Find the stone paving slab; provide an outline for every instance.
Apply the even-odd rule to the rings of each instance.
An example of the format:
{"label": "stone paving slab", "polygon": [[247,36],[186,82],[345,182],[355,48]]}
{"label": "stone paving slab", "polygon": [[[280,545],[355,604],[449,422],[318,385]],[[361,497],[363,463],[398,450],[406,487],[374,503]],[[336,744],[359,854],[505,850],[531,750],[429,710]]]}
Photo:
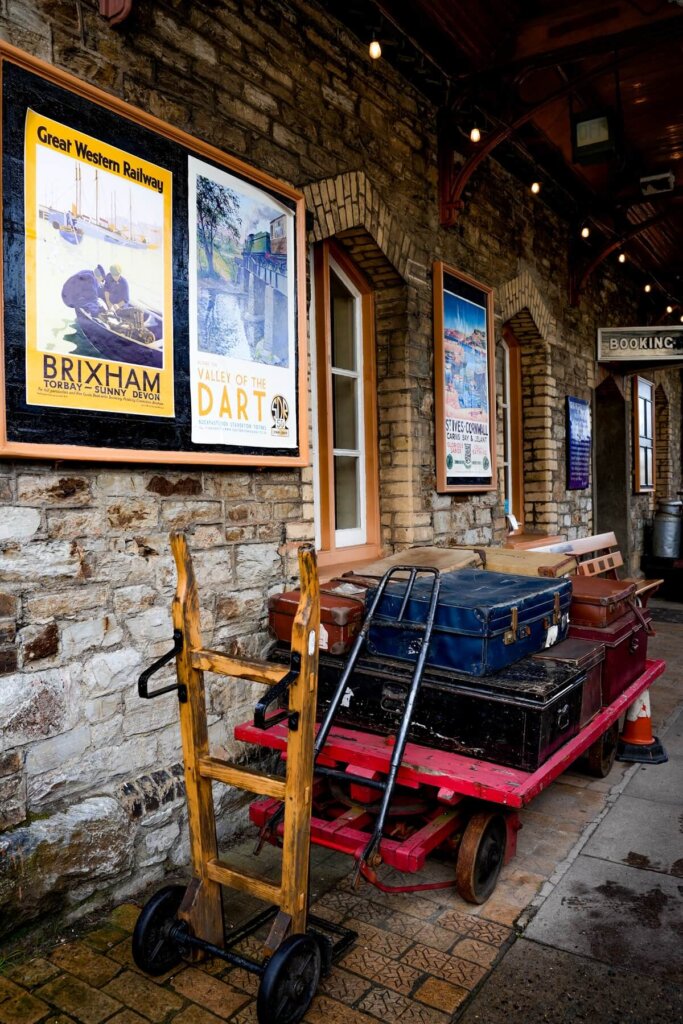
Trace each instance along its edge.
{"label": "stone paving slab", "polygon": [[613,966],[631,968],[637,973],[683,984],[683,958],[681,954],[681,936],[683,932],[683,905],[680,880],[663,874],[580,855],[525,931],[525,937],[556,948],[590,957]]}
{"label": "stone paving slab", "polygon": [[[676,715],[665,732],[662,738],[665,739],[665,748],[670,758],[683,758],[683,710]],[[680,660],[683,662],[683,655]]]}
{"label": "stone paving slab", "polygon": [[651,765],[641,767],[628,783],[625,791],[628,796],[671,805],[676,805],[680,804],[683,791],[683,756],[675,756],[670,750],[668,741],[669,733],[661,738],[669,757],[669,761],[660,765]]}
{"label": "stone paving slab", "polygon": [[683,989],[663,982],[658,978],[650,978],[520,938],[512,947],[486,983],[457,1019],[458,1024],[591,1024],[671,1024],[683,1020]]}
{"label": "stone paving slab", "polygon": [[623,795],[601,823],[582,851],[582,855],[669,874],[683,878],[683,830],[681,821],[683,808],[683,788],[679,792],[677,813],[669,804]]}

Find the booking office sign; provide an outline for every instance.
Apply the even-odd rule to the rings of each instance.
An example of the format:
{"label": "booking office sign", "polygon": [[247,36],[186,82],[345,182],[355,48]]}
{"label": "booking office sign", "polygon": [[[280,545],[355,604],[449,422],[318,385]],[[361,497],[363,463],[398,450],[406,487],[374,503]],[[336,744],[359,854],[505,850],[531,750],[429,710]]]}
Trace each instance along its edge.
{"label": "booking office sign", "polygon": [[172,250],[172,174],[167,170],[30,109],[26,113],[24,151],[26,278],[26,402],[32,405],[162,417],[174,417]]}

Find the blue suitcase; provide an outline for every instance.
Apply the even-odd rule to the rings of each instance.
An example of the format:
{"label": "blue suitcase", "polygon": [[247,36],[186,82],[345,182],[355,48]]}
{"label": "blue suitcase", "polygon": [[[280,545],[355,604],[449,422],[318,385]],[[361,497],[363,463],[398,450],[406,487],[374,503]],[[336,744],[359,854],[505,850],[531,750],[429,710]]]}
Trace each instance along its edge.
{"label": "blue suitcase", "polygon": [[[564,639],[567,635],[571,586],[570,580],[522,576],[466,568],[442,574],[439,599],[427,660],[429,665],[477,676],[490,674]],[[367,646],[369,653],[416,661],[422,640],[420,633],[395,624],[406,588],[402,581],[390,581],[377,609],[369,631]],[[431,591],[431,581],[417,578],[404,614],[408,622],[425,622]],[[367,591],[366,607],[370,606],[375,590]]]}

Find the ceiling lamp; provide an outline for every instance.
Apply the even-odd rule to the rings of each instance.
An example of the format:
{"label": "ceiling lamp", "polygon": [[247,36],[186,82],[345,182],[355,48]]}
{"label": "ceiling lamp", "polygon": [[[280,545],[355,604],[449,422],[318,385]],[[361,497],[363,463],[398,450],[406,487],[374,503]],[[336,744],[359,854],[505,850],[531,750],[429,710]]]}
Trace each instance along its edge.
{"label": "ceiling lamp", "polygon": [[582,238],[587,239],[590,235],[590,228],[588,225],[584,225],[581,229],[580,233]]}
{"label": "ceiling lamp", "polygon": [[369,45],[369,55],[373,60],[377,60],[381,57],[382,53],[381,45],[377,39],[373,38]]}
{"label": "ceiling lamp", "polygon": [[652,290],[652,287],[650,283],[646,283],[644,287],[644,291],[649,294]]}
{"label": "ceiling lamp", "polygon": [[666,312],[667,314],[671,314],[673,311],[673,306],[669,304],[666,308]]}
{"label": "ceiling lamp", "polygon": [[620,252],[618,257],[618,261],[622,264],[626,262],[626,256],[624,252]]}
{"label": "ceiling lamp", "polygon": [[476,127],[472,127],[470,134],[470,140],[474,143],[478,143],[481,138],[481,131]]}
{"label": "ceiling lamp", "polygon": [[536,195],[540,193],[541,189],[541,184],[537,181],[533,181],[530,187],[532,193]]}

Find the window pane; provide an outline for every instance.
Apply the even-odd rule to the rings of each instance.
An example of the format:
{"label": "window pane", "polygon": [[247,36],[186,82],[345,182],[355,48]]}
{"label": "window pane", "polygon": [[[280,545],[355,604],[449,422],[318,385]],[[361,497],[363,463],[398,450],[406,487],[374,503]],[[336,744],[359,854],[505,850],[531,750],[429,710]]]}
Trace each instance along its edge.
{"label": "window pane", "polygon": [[330,274],[332,343],[331,348],[332,365],[341,369],[356,370],[355,331],[355,301],[353,296],[332,270]]}
{"label": "window pane", "polygon": [[337,530],[359,528],[359,466],[357,457],[341,456],[335,456],[334,460],[335,510],[336,508],[335,525]]}
{"label": "window pane", "polygon": [[333,446],[337,449],[357,449],[357,379],[339,375],[332,375],[334,416],[333,434],[334,432]]}

